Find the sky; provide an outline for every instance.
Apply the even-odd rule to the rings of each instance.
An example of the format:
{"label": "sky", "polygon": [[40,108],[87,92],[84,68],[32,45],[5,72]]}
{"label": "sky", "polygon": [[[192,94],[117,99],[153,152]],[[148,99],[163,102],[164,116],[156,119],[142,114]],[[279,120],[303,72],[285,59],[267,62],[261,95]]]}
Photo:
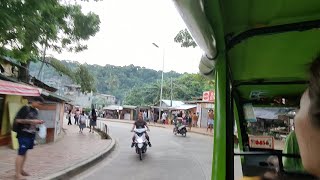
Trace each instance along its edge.
{"label": "sky", "polygon": [[[77,1],[82,7],[84,13],[91,11],[99,15],[101,23],[99,32],[89,40],[84,42],[88,46],[88,50],[78,53],[63,52],[59,54],[51,51],[49,54],[61,60],[67,60],[76,61],[83,63],[103,65],[110,64],[120,66],[130,65],[131,64],[157,70],[162,70],[163,56],[164,53],[164,71],[167,72],[172,70],[181,73],[187,72],[190,73],[197,73],[202,52],[198,47],[194,48],[183,48],[178,44],[173,41],[176,34],[186,27],[184,23],[171,0],[105,0],[96,2],[93,1],[87,2]],[[159,47],[158,49],[152,43],[156,43]]]}

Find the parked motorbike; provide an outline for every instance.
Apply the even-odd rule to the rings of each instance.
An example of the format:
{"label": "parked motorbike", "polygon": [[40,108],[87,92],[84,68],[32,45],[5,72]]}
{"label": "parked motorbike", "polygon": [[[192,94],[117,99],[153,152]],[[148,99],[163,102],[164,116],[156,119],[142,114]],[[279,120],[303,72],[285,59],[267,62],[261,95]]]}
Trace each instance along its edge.
{"label": "parked motorbike", "polygon": [[187,131],[187,127],[184,125],[180,125],[182,126],[177,127],[179,126],[175,126],[173,130],[173,132],[175,135],[180,134],[185,137],[186,137]]}
{"label": "parked motorbike", "polygon": [[140,160],[142,160],[142,154],[147,152],[147,148],[148,142],[145,135],[146,131],[145,127],[140,129],[136,129],[134,130],[135,134],[135,140],[134,144],[136,152],[139,156]]}

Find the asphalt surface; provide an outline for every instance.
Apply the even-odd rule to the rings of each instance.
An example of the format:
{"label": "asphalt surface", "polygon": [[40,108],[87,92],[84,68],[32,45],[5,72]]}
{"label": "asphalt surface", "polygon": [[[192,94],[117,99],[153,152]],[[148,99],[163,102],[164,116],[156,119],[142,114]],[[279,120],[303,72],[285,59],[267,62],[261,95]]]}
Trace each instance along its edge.
{"label": "asphalt surface", "polygon": [[135,152],[134,148],[130,147],[133,133],[131,131],[132,125],[128,124],[109,122],[110,133],[113,138],[116,138],[117,142],[115,150],[106,158],[100,163],[84,171],[72,179],[119,180],[157,180],[162,179],[171,180],[207,180],[211,179],[212,154],[213,148],[213,139],[212,137],[189,133],[186,138],[179,135],[175,136],[170,129],[151,127],[149,134],[152,146],[143,157],[142,161],[139,160],[139,156]]}

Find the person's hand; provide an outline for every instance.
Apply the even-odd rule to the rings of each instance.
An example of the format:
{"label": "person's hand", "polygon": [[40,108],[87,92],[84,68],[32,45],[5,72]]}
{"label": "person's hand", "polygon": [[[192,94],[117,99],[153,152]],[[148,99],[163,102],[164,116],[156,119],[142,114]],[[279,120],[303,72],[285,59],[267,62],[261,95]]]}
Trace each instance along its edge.
{"label": "person's hand", "polygon": [[44,120],[34,120],[34,122],[33,120],[34,124],[43,124],[44,122]]}
{"label": "person's hand", "polygon": [[132,129],[131,132],[134,132]]}

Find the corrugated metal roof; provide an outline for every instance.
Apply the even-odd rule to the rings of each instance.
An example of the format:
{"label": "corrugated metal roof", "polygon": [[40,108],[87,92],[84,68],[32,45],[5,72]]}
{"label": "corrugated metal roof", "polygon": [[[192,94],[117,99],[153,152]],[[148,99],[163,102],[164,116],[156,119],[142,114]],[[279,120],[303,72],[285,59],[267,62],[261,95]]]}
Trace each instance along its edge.
{"label": "corrugated metal roof", "polygon": [[122,106],[114,105],[110,105],[103,108],[105,110],[121,110],[124,108]]}
{"label": "corrugated metal roof", "polygon": [[128,109],[134,109],[138,107],[136,106],[128,105],[124,105],[121,107]]}
{"label": "corrugated metal roof", "polygon": [[[173,100],[172,101],[172,107],[177,107],[182,105],[185,104],[183,101],[179,101]],[[166,104],[168,106],[170,106],[171,104],[171,100],[162,100],[162,102]]]}
{"label": "corrugated metal roof", "polygon": [[171,109],[182,110],[186,110],[191,109],[197,107],[197,105],[183,104],[182,105],[175,107],[169,108]]}

